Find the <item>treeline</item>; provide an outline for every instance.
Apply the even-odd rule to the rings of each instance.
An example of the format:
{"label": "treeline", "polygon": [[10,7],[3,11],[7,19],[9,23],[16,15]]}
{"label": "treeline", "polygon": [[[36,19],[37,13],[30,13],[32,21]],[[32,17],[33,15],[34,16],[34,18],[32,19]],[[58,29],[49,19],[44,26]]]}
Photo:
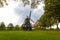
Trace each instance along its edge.
{"label": "treeline", "polygon": [[0,30],[21,30],[21,27],[19,25],[15,25],[15,26],[11,23],[10,23],[6,26],[3,21],[2,23],[1,21],[0,26]]}
{"label": "treeline", "polygon": [[50,27],[55,24],[57,24],[57,30],[58,28],[58,24],[60,21],[60,0],[44,0],[44,5],[45,3],[44,9],[44,13],[39,20],[40,26],[43,27]]}

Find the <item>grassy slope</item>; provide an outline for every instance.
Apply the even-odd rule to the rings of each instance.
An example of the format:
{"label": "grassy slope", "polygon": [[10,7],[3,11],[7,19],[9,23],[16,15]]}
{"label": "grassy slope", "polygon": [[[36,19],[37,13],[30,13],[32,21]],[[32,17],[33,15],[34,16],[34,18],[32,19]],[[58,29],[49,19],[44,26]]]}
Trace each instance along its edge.
{"label": "grassy slope", "polygon": [[0,31],[0,40],[60,40],[60,32],[58,31]]}

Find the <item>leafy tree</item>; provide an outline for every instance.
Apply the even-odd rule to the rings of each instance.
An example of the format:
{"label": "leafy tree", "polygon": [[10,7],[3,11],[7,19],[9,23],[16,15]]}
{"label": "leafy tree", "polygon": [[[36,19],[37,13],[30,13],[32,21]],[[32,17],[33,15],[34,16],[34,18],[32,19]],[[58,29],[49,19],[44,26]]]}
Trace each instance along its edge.
{"label": "leafy tree", "polygon": [[[60,18],[60,11],[59,13],[60,9],[60,0],[44,0],[44,5],[45,3],[44,10],[45,12],[44,13],[39,20],[40,21],[40,25],[49,26],[50,26],[56,23],[57,24],[57,28],[58,30],[58,25]],[[57,23],[57,21],[58,21],[58,22]]]}
{"label": "leafy tree", "polygon": [[7,0],[0,0],[0,7],[4,7],[4,4],[8,5]]}
{"label": "leafy tree", "polygon": [[[60,9],[60,0],[46,0],[44,1],[45,3],[45,8],[44,8],[46,13],[48,13],[52,14],[52,18],[53,16],[56,20],[57,21],[58,20],[59,22],[58,18],[59,16],[59,20],[60,19],[59,15],[60,17],[60,11],[59,13]],[[58,26],[57,25],[57,27],[58,27]]]}
{"label": "leafy tree", "polygon": [[[36,7],[40,4],[41,0],[19,0],[22,1],[24,4],[24,6],[29,5],[30,5],[31,8],[38,8]],[[0,7],[3,7],[5,2],[6,5],[8,5],[7,0],[0,0]],[[18,0],[11,0],[14,1],[20,1]],[[3,3],[3,1],[4,1],[4,2]]]}
{"label": "leafy tree", "polygon": [[40,28],[40,25],[38,20],[34,25],[33,23],[33,27],[36,29]]}
{"label": "leafy tree", "polygon": [[44,15],[42,15],[39,21],[41,26],[46,27],[47,27],[46,22],[47,21],[46,18],[47,18],[45,13]]}
{"label": "leafy tree", "polygon": [[50,13],[44,13],[39,20],[40,26],[45,27],[43,28],[50,27],[51,29],[51,25],[55,24],[56,20],[57,19],[54,19]]}
{"label": "leafy tree", "polygon": [[30,5],[31,8],[38,8],[36,7],[40,4],[41,0],[23,0],[21,1],[25,4],[23,5]]}
{"label": "leafy tree", "polygon": [[14,30],[14,27],[12,23],[10,23],[9,25],[8,23],[7,30]]}
{"label": "leafy tree", "polygon": [[1,22],[0,26],[0,30],[5,30],[5,26],[4,22]]}
{"label": "leafy tree", "polygon": [[17,24],[14,28],[14,30],[20,30],[19,24],[18,26]]}

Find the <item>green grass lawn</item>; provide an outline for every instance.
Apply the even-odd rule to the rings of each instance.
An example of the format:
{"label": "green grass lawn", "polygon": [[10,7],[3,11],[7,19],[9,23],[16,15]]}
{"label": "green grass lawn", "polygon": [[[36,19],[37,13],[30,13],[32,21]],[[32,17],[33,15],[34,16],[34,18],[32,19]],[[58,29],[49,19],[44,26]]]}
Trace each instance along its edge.
{"label": "green grass lawn", "polygon": [[60,40],[60,31],[0,31],[0,40]]}

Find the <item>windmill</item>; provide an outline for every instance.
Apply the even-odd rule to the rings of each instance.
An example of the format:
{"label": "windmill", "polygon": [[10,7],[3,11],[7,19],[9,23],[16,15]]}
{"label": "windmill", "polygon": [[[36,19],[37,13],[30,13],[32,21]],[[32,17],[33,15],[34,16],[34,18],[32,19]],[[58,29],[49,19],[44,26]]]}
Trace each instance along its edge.
{"label": "windmill", "polygon": [[32,30],[32,26],[30,22],[30,19],[33,23],[34,22],[31,18],[31,10],[29,16],[27,16],[27,18],[25,20],[23,26],[22,24],[22,29],[27,31],[31,31]]}

